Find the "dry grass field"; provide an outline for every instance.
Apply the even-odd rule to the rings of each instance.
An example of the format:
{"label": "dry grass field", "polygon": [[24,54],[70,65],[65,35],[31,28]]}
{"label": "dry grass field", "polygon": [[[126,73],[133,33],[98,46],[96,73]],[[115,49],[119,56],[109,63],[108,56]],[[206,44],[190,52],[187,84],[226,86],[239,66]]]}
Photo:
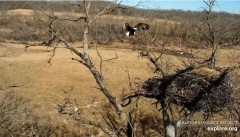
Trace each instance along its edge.
{"label": "dry grass field", "polygon": [[[0,46],[0,95],[6,92],[14,91],[19,96],[29,101],[33,109],[33,113],[41,117],[49,117],[50,121],[58,123],[71,124],[71,120],[69,123],[66,117],[58,113],[58,104],[62,103],[65,95],[64,91],[68,91],[71,98],[76,100],[84,116],[90,119],[94,119],[98,120],[99,115],[94,115],[94,111],[98,111],[108,102],[99,90],[95,80],[87,68],[71,58],[76,58],[70,51],[64,48],[58,48],[55,55],[52,59],[51,64],[47,63],[52,53],[48,52],[51,48],[48,49],[43,47],[31,47],[25,51],[24,46],[20,44],[9,43],[2,42]],[[101,45],[98,49],[104,60],[105,59],[115,58],[115,52],[119,58],[109,61],[103,63],[103,71],[104,81],[113,95],[121,99],[122,94],[129,93],[129,85],[128,76],[126,69],[128,70],[131,78],[131,80],[142,83],[149,78],[156,75],[152,69],[149,61],[139,56],[138,52],[126,47],[130,47],[133,45],[126,43],[114,43],[107,47]],[[240,46],[235,47],[230,49],[222,49],[218,51],[217,58],[217,66],[227,66],[231,63],[235,64],[240,58],[233,58],[237,55],[240,55]],[[164,54],[162,60],[166,66],[162,67],[170,74],[175,72],[178,68],[183,68],[182,62],[183,58],[174,55]],[[203,58],[211,53],[211,49],[193,49],[193,55],[199,58]],[[99,69],[100,60],[97,54],[95,47],[90,48],[90,56],[97,68]],[[13,11],[8,11],[9,14],[29,16],[33,14],[33,12],[29,10],[15,10]],[[144,109],[157,112],[152,104],[147,102]],[[165,48],[175,50],[182,50],[177,45],[173,45]],[[83,42],[72,43],[74,47],[81,47]],[[89,104],[93,104],[99,102],[95,108],[89,107]],[[83,48],[76,48],[81,51]],[[235,71],[240,75],[239,70]],[[152,106],[153,110],[149,110]]]}
{"label": "dry grass field", "polygon": [[[24,52],[24,46],[17,44],[10,44],[2,43],[0,48],[1,58],[0,71],[1,89],[5,89],[8,91],[14,91],[20,96],[29,101],[34,109],[34,113],[41,117],[50,117],[51,120],[66,123],[66,118],[59,114],[57,105],[62,103],[64,98],[64,91],[70,91],[69,93],[72,99],[76,99],[85,116],[90,119],[95,116],[88,114],[93,111],[91,107],[86,107],[95,102],[100,102],[96,108],[101,108],[101,105],[107,104],[106,98],[101,94],[93,77],[88,70],[81,64],[70,59],[74,56],[69,51],[63,48],[58,48],[56,54],[52,61],[51,66],[48,62],[50,53],[46,52],[46,48],[38,47],[31,48]],[[127,73],[124,70],[128,69],[132,79],[137,78],[142,82],[155,75],[152,69],[146,64],[150,63],[145,59],[139,58],[138,52],[127,49],[100,48],[99,50],[105,60],[107,59],[115,57],[115,52],[117,53],[118,59],[103,63],[103,73],[106,84],[115,96],[120,97],[124,93],[129,92]],[[182,66],[179,58],[172,55],[163,55],[163,59],[171,64],[171,68],[165,68],[169,70],[169,73]],[[219,65],[225,66],[230,61],[225,57],[233,51],[226,49],[219,52]],[[95,48],[90,49],[90,54],[95,64],[99,64],[99,58],[97,55]],[[149,103],[142,109],[149,109],[154,106]],[[240,54],[238,49],[236,54]],[[81,43],[77,43],[76,45],[81,45]],[[154,108],[153,111],[157,111]]]}

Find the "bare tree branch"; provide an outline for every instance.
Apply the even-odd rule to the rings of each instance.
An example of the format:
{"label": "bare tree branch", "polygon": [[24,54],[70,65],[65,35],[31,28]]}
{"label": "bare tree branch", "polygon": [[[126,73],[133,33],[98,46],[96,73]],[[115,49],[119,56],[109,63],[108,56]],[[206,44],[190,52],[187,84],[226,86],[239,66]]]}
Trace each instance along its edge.
{"label": "bare tree branch", "polygon": [[100,69],[100,73],[103,77],[103,72],[102,74],[103,70],[102,72],[103,63],[109,61],[113,60],[118,59],[118,56],[116,52],[115,53],[115,57],[104,60],[103,59],[103,58],[98,49],[97,44],[96,46],[96,50],[97,54],[100,59],[100,64],[99,65]]}

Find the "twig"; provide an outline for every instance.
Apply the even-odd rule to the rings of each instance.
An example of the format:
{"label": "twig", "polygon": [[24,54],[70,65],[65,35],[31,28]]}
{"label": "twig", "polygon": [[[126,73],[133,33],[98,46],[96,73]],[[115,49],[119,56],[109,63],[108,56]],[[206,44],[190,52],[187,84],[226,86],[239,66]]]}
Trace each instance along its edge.
{"label": "twig", "polygon": [[98,49],[98,47],[96,44],[96,50],[97,54],[100,59],[100,64],[99,65],[100,69],[100,73],[103,77],[102,69],[104,61],[105,62],[113,60],[118,59],[118,56],[116,52],[115,53],[115,57],[104,60],[103,59],[103,58]]}

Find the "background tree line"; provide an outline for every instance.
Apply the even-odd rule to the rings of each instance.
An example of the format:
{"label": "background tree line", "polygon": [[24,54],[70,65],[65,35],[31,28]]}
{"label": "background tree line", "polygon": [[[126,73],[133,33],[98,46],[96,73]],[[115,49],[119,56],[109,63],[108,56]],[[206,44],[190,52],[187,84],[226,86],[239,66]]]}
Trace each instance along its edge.
{"label": "background tree line", "polygon": [[[114,42],[123,42],[125,38],[122,27],[125,22],[129,22],[132,26],[139,22],[145,22],[150,24],[151,28],[149,33],[151,36],[155,35],[155,31],[157,31],[157,39],[170,40],[177,45],[182,44],[185,46],[197,47],[201,46],[204,47],[204,38],[199,33],[195,26],[199,26],[201,21],[204,17],[204,13],[199,11],[165,10],[158,9],[154,10],[150,9],[130,8],[123,6],[124,8],[106,14],[113,15],[120,17],[113,20],[106,19],[112,17],[103,17],[93,23],[93,27],[90,31],[90,41],[100,44],[110,44]],[[24,16],[18,16],[6,14],[3,10],[22,9],[33,9],[41,11],[42,10],[56,12],[84,13],[84,9],[82,8],[73,7],[65,2],[33,2],[13,1],[5,2],[0,2],[1,16],[0,25],[4,28],[9,30],[7,31],[1,31],[0,35],[2,39],[15,40],[21,40],[19,41],[28,40],[37,41],[45,39],[47,37],[41,24],[34,19]],[[219,38],[218,44],[225,46],[231,46],[239,44],[240,40],[239,38],[240,30],[240,14],[232,14],[224,12],[213,12],[211,15],[212,25],[222,29],[219,31],[218,40]],[[82,36],[75,35],[83,31],[83,26],[79,26],[68,21],[60,21],[54,24],[61,29],[60,32],[68,34],[67,39],[73,42],[83,40]],[[101,1],[93,3],[97,6],[88,11],[92,14],[96,14],[104,8],[105,5],[110,3]],[[130,39],[130,42],[135,43],[137,39]],[[153,23],[153,20],[158,20],[159,19],[160,21]]]}

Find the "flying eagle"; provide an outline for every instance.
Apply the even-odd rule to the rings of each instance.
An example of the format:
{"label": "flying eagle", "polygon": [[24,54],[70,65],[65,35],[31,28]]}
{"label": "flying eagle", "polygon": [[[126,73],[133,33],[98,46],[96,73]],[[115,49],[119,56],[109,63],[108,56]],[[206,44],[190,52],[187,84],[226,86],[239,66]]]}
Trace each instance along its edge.
{"label": "flying eagle", "polygon": [[145,31],[150,29],[150,25],[149,25],[145,23],[139,23],[133,27],[130,26],[129,23],[125,23],[124,26],[125,33],[127,37],[134,36],[136,33],[136,31]]}

